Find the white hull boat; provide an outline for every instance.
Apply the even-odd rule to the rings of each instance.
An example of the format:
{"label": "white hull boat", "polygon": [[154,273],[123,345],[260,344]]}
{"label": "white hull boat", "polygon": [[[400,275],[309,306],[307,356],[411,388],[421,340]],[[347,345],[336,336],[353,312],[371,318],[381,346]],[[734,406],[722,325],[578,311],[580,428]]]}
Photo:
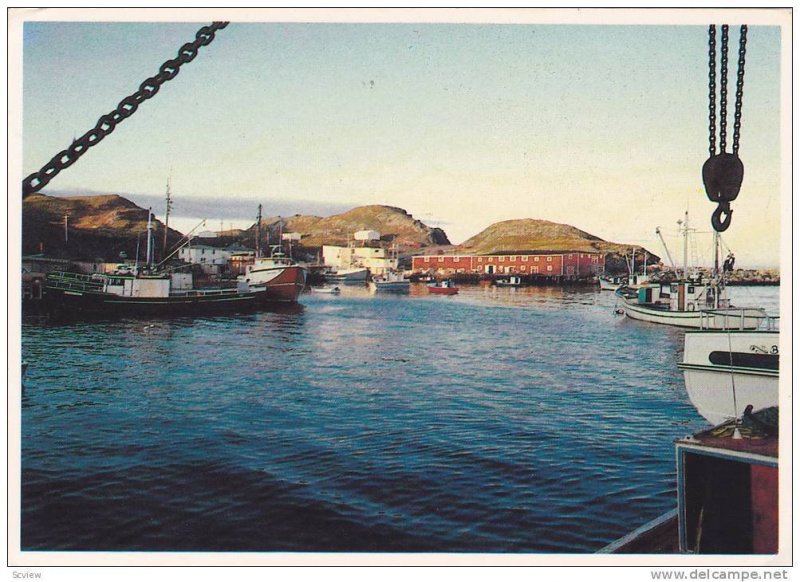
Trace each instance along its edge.
{"label": "white hull boat", "polygon": [[779,395],[779,331],[690,331],[685,334],[684,359],[677,366],[683,371],[687,392],[691,401],[701,415],[715,425],[741,416],[749,405],[755,411],[778,405]]}
{"label": "white hull boat", "polygon": [[399,273],[388,272],[381,276],[375,276],[369,283],[370,288],[373,292],[384,291],[399,293],[406,293],[410,291],[410,281],[406,279]]}
{"label": "white hull boat", "polygon": [[682,281],[669,284],[652,284],[643,286],[637,289],[621,288],[616,293],[622,302],[624,314],[632,319],[654,323],[687,328],[713,330],[756,330],[767,317],[766,310],[758,307],[733,307],[724,295],[724,289],[718,286],[691,281]]}
{"label": "white hull boat", "polygon": [[325,273],[325,280],[333,282],[352,283],[364,283],[367,279],[368,273],[368,269],[364,268],[354,268],[350,269],[342,269],[329,273]]}

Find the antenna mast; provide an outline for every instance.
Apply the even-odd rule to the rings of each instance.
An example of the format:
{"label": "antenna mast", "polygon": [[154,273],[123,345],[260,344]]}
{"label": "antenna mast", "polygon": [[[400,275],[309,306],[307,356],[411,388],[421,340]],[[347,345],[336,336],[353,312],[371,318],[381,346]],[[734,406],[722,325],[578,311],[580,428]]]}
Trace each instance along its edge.
{"label": "antenna mast", "polygon": [[259,258],[261,255],[261,236],[262,214],[262,205],[259,203],[258,208],[257,224],[256,237],[256,258]]}

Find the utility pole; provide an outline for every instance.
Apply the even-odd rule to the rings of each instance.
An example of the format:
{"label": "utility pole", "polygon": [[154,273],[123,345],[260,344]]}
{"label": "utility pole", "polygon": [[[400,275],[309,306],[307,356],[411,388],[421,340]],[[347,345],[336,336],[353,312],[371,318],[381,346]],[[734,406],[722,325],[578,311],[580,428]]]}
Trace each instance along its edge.
{"label": "utility pole", "polygon": [[64,229],[65,243],[68,242],[68,222],[69,214],[65,212],[64,219]]}

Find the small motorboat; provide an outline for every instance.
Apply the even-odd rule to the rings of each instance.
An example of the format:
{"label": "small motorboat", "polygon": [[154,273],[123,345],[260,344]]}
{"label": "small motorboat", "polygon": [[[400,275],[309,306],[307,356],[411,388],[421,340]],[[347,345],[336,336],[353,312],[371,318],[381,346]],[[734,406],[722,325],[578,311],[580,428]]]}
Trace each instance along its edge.
{"label": "small motorboat", "polygon": [[453,281],[449,280],[444,280],[437,283],[427,286],[429,293],[444,295],[454,295],[459,292],[459,288],[455,285]]}
{"label": "small motorboat", "polygon": [[311,290],[312,292],[321,293],[334,294],[338,294],[341,292],[340,287],[336,286],[334,287],[312,287]]}

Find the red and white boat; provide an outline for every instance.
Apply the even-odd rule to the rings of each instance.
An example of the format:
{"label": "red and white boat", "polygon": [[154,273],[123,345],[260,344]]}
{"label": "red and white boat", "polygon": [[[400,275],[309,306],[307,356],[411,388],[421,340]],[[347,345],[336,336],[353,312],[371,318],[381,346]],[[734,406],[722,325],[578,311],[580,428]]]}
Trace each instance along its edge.
{"label": "red and white boat", "polygon": [[240,275],[237,280],[238,289],[242,292],[255,292],[261,301],[268,302],[274,302],[293,303],[297,301],[300,294],[304,290],[306,279],[306,269],[296,263],[279,250],[275,250],[270,257],[260,257],[256,258],[253,265],[248,265],[244,275]]}
{"label": "red and white boat", "polygon": [[451,281],[449,280],[444,280],[434,284],[427,286],[429,293],[445,295],[454,295],[459,292],[459,288]]}

